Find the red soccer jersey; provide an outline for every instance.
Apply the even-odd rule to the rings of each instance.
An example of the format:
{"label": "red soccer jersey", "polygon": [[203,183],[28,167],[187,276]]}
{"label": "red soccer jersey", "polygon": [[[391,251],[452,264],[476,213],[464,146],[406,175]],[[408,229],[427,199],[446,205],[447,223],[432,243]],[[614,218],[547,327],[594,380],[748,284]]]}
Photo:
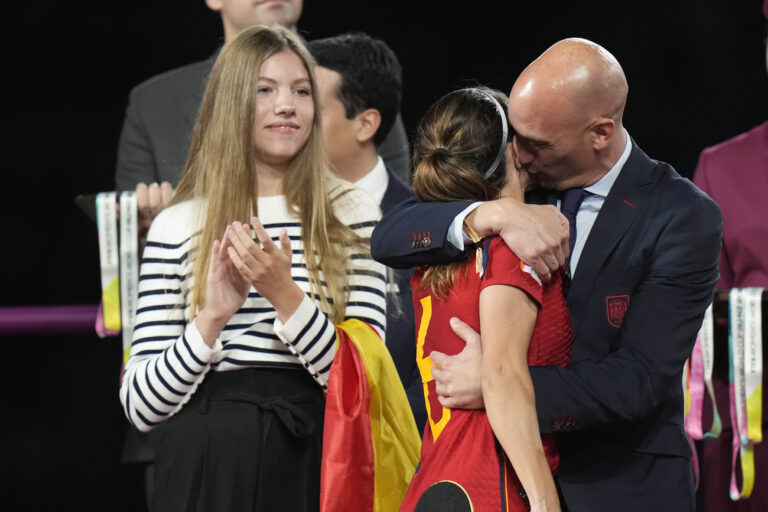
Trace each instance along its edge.
{"label": "red soccer jersey", "polygon": [[[522,262],[497,237],[484,244],[487,257],[483,278],[475,272],[475,254],[471,255],[459,271],[454,285],[445,299],[436,298],[429,289],[420,292],[423,270],[417,270],[412,279],[417,341],[417,359],[424,387],[428,418],[422,445],[420,466],[410,485],[400,511],[441,509],[441,503],[466,503],[466,511],[528,511],[529,507],[519,483],[500,445],[496,440],[484,410],[449,410],[440,406],[431,374],[432,361],[428,358],[433,349],[451,355],[461,352],[465,344],[449,327],[449,318],[457,316],[479,332],[479,294],[484,287],[492,285],[509,285],[523,289],[539,306],[539,313],[534,327],[528,354],[528,363],[532,366],[567,364],[570,357],[572,330],[564,297],[560,275],[556,274],[550,282],[543,284],[534,271]],[[554,437],[544,434],[542,441],[552,472],[556,471],[558,460]]]}

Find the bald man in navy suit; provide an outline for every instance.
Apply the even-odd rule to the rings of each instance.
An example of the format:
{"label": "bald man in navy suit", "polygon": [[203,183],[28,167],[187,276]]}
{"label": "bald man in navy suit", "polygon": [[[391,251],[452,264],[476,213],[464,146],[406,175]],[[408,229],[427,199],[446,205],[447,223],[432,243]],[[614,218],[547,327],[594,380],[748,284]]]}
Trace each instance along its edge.
{"label": "bald man in navy suit", "polygon": [[[510,91],[509,122],[515,131],[514,146],[520,166],[542,187],[568,198],[580,196],[574,205],[573,226],[552,206],[524,204],[507,198],[471,206],[464,203],[411,203],[384,217],[371,238],[374,257],[391,266],[407,266],[451,259],[463,249],[462,226],[464,222],[482,236],[500,234],[514,252],[546,279],[560,269],[569,253],[568,268],[572,277],[567,299],[574,331],[572,362],[566,367],[531,367],[540,431],[559,432],[561,461],[557,480],[565,509],[575,512],[616,511],[695,511],[690,451],[683,427],[682,369],[692,349],[717,279],[722,222],[718,205],[667,164],[650,159],[629,136],[622,123],[628,88],[624,73],[616,58],[598,44],[582,39],[567,39],[554,44],[523,71]],[[442,405],[451,408],[483,407],[481,385],[484,363],[479,335],[457,319],[450,325],[468,344],[454,356],[432,352],[433,371]],[[413,235],[425,232],[432,234],[429,246],[410,247]],[[572,250],[567,243],[569,230],[575,230]]]}

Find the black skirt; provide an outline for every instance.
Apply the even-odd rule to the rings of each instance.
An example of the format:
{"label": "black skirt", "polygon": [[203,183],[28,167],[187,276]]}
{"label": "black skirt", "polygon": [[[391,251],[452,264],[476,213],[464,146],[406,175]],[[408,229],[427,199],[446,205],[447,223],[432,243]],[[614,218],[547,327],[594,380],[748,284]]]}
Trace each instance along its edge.
{"label": "black skirt", "polygon": [[190,401],[175,415],[159,427],[155,476],[155,490],[151,509],[156,512],[261,511],[307,512],[318,510],[323,417],[325,401],[321,389],[306,372],[300,369],[259,369],[222,372],[210,372]]}

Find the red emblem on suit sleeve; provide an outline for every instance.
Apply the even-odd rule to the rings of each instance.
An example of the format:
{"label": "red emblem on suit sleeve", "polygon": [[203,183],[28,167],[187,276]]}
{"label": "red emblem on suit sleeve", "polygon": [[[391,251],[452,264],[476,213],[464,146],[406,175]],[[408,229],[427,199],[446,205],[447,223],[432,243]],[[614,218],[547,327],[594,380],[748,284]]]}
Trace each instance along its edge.
{"label": "red emblem on suit sleeve", "polygon": [[608,322],[613,326],[617,328],[621,327],[625,318],[630,302],[629,295],[621,295],[619,296],[610,296],[606,297],[606,310]]}
{"label": "red emblem on suit sleeve", "polygon": [[431,232],[419,232],[417,233],[413,233],[413,240],[411,243],[411,249],[426,248],[430,246],[432,242],[431,239]]}

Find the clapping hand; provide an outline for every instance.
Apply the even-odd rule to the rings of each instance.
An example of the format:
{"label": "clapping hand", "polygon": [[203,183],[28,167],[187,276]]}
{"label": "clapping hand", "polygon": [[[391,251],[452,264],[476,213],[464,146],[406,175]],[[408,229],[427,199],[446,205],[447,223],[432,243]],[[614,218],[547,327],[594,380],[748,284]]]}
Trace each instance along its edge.
{"label": "clapping hand", "polygon": [[291,244],[285,228],[279,234],[280,247],[274,243],[258,219],[253,216],[251,223],[255,231],[258,243],[251,238],[249,227],[239,222],[232,223],[228,228],[228,233],[231,233],[231,245],[227,249],[230,260],[241,276],[275,308],[281,321],[285,322],[297,309],[305,295],[294,281],[291,273],[292,257]]}
{"label": "clapping hand", "polygon": [[222,237],[222,242],[215,240],[212,247],[206,284],[206,295],[205,304],[196,320],[196,325],[207,345],[212,346],[221,331],[229,320],[242,306],[248,295],[250,284],[240,273],[230,259],[228,253],[231,248],[232,233],[229,226]]}

